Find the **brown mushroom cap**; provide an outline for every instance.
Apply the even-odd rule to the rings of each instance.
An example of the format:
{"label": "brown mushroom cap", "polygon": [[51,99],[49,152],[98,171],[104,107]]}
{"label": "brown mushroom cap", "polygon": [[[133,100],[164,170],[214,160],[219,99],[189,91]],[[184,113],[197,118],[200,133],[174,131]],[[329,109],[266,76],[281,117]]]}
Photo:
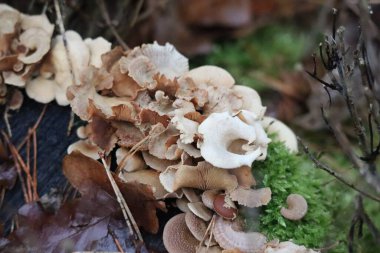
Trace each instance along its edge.
{"label": "brown mushroom cap", "polygon": [[308,209],[308,205],[304,197],[298,194],[290,194],[287,198],[286,203],[287,201],[288,208],[286,208],[282,207],[280,211],[282,215],[286,218],[290,220],[299,220],[303,218],[306,214]]}
{"label": "brown mushroom cap", "polygon": [[186,225],[194,237],[199,241],[201,241],[205,235],[206,233],[207,227],[206,222],[199,218],[191,212],[187,212],[185,216]]}
{"label": "brown mushroom cap", "polygon": [[169,220],[166,224],[164,228],[163,235],[163,239],[164,245],[166,249],[169,253],[192,253],[196,252],[196,248],[199,242],[191,233],[186,224],[185,218],[185,214],[183,213],[175,216]]}
{"label": "brown mushroom cap", "polygon": [[235,205],[232,201],[227,195],[223,194],[218,194],[214,199],[213,204],[213,208],[217,214],[226,219],[227,219],[231,220],[236,218],[237,217],[237,213],[238,211]]}

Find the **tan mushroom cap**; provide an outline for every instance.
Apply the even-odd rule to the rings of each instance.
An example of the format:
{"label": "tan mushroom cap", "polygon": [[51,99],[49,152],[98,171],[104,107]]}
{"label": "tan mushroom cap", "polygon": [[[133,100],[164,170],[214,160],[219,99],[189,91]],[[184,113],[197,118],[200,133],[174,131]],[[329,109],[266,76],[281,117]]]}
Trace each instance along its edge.
{"label": "tan mushroom cap", "polygon": [[189,213],[186,213],[185,218],[186,224],[188,228],[194,237],[199,241],[201,241],[205,235],[206,234],[207,226],[206,222],[203,220],[199,218],[191,212],[187,212]]}
{"label": "tan mushroom cap", "polygon": [[199,87],[206,88],[207,86],[211,86],[219,88],[225,88],[227,89],[232,87],[235,83],[234,78],[226,70],[216,66],[207,65],[199,67],[190,70],[189,72],[182,76],[182,78],[191,78],[195,84]]}
{"label": "tan mushroom cap", "polygon": [[299,220],[303,218],[306,214],[308,209],[308,205],[307,202],[304,197],[298,194],[290,194],[287,198],[286,203],[287,201],[288,208],[286,208],[282,207],[280,211],[282,215],[286,218],[290,220]]}
{"label": "tan mushroom cap", "polygon": [[28,97],[37,101],[37,102],[46,104],[49,103],[54,100],[55,96],[55,88],[57,84],[54,80],[45,79],[45,78],[38,76],[40,77],[38,77],[27,82],[25,90]]}
{"label": "tan mushroom cap", "polygon": [[177,160],[173,160],[161,159],[149,154],[149,152],[142,152],[142,155],[145,162],[149,167],[155,170],[163,172],[164,171],[170,166],[172,166],[176,164],[178,164],[178,162]]}
{"label": "tan mushroom cap", "polygon": [[222,249],[220,247],[216,246],[209,247],[205,246],[201,246],[201,247],[197,249],[196,253],[223,253]]}
{"label": "tan mushroom cap", "polygon": [[191,203],[188,203],[188,206],[192,213],[198,217],[205,221],[210,221],[212,217],[212,212],[201,202],[195,202]]}
{"label": "tan mushroom cap", "polygon": [[256,232],[251,232],[247,233],[240,231],[235,231],[233,228],[233,222],[227,221],[222,218],[218,216],[215,221],[215,225],[213,231],[216,240],[222,248],[227,249],[238,249],[244,253],[262,253],[265,247],[266,241],[267,243],[267,238],[263,234]]}
{"label": "tan mushroom cap", "polygon": [[123,181],[128,182],[137,182],[148,185],[152,187],[153,194],[156,199],[163,199],[168,193],[163,187],[160,182],[159,179],[159,172],[152,170],[148,170],[142,169],[144,170],[140,170],[131,172],[122,172],[118,175]]}
{"label": "tan mushroom cap", "polygon": [[210,209],[213,209],[213,203],[216,196],[219,192],[219,190],[215,190],[216,189],[212,190],[207,190],[203,192],[201,196],[203,204]]}
{"label": "tan mushroom cap", "polygon": [[95,66],[95,67],[99,68],[103,65],[102,64],[101,56],[111,50],[111,46],[113,45],[102,37],[98,37],[94,39],[88,38],[85,39],[84,42],[86,44],[90,51],[90,58],[89,65]]}
{"label": "tan mushroom cap", "polygon": [[191,212],[188,206],[189,201],[188,200],[186,197],[184,197],[176,199],[176,204],[177,208],[181,210],[181,211],[185,213],[190,212]]}
{"label": "tan mushroom cap", "polygon": [[185,219],[185,213],[179,214],[170,219],[166,224],[164,228],[163,235],[163,239],[164,245],[166,249],[169,253],[192,253],[196,252],[196,248],[199,242],[191,233],[187,227]]}
{"label": "tan mushroom cap", "polygon": [[240,205],[242,205],[253,208],[255,207],[259,207],[263,205],[267,205],[271,199],[271,190],[269,187],[258,189],[247,189],[240,187],[239,187],[232,192],[231,192],[230,196],[233,201],[237,201]]}
{"label": "tan mushroom cap", "polygon": [[75,142],[72,144],[67,148],[67,153],[69,154],[73,152],[74,151],[78,151],[84,155],[91,158],[95,160],[99,159],[99,152],[103,151],[97,146],[91,143],[87,140],[77,140],[79,141]]}
{"label": "tan mushroom cap", "polygon": [[308,249],[304,246],[300,245],[297,245],[290,241],[284,241],[286,242],[281,242],[278,244],[274,246],[269,246],[265,249],[264,253],[316,253],[318,252],[311,249]]}
{"label": "tan mushroom cap", "polygon": [[201,201],[201,197],[197,194],[195,193],[194,189],[190,188],[182,188],[182,190],[185,196],[189,201],[190,202],[199,202]]}
{"label": "tan mushroom cap", "polygon": [[225,190],[229,192],[233,190],[237,187],[237,180],[235,176],[230,174],[225,170],[217,168],[206,162],[199,162],[196,166],[180,165],[169,167],[165,172],[161,173],[160,178],[161,182],[164,186],[167,191],[172,192],[184,187],[194,188],[202,190],[217,189],[221,189]]}
{"label": "tan mushroom cap", "polygon": [[247,110],[255,113],[260,118],[264,116],[266,109],[267,108],[262,105],[261,99],[258,93],[253,89],[249,87],[241,85],[235,85],[231,88],[233,89],[233,93],[241,97],[243,101],[243,105],[241,109],[243,110]]}
{"label": "tan mushroom cap", "polygon": [[264,128],[267,132],[269,134],[276,134],[278,135],[274,138],[279,141],[284,142],[285,145],[291,152],[298,153],[298,144],[296,136],[292,130],[282,122],[278,120],[267,116],[263,118],[262,124]]}
{"label": "tan mushroom cap", "polygon": [[254,177],[253,176],[251,167],[247,166],[242,166],[240,167],[235,169],[229,170],[229,173],[236,176],[239,186],[248,189],[252,186],[256,185],[256,182]]}
{"label": "tan mushroom cap", "polygon": [[[121,169],[127,172],[131,172],[139,170],[145,169],[147,166],[140,154],[136,153],[131,156],[130,155],[124,164],[124,165]],[[122,162],[125,157],[129,155],[130,151],[126,148],[120,147],[122,148],[117,149],[116,152],[116,161],[118,165]]]}

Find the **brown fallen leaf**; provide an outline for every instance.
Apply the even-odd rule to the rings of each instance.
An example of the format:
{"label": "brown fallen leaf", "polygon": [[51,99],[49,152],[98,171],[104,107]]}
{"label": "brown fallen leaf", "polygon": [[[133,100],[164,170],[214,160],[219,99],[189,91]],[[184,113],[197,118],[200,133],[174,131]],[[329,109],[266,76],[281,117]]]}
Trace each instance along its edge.
{"label": "brown fallen leaf", "polygon": [[[97,186],[114,196],[113,190],[102,164],[77,152],[73,152],[65,157],[63,161],[63,172],[71,184],[83,195],[85,195],[92,190],[93,185]],[[153,196],[152,189],[148,186],[135,182],[125,183],[121,182],[119,178],[114,175],[114,178],[130,209],[138,225],[144,228],[147,232],[154,233],[158,231],[159,224],[156,214],[156,209],[161,207],[160,206]]]}

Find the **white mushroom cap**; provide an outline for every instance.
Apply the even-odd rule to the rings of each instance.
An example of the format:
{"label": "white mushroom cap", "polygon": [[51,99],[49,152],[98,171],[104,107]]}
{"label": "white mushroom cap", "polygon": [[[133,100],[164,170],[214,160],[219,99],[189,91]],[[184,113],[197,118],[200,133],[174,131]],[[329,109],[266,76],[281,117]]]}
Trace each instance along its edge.
{"label": "white mushroom cap", "polygon": [[46,104],[54,100],[55,96],[55,90],[57,83],[53,80],[46,79],[40,76],[27,82],[25,90],[28,97],[37,101],[38,102]]}
{"label": "white mushroom cap", "polygon": [[111,46],[113,45],[102,37],[97,37],[96,39],[86,38],[84,41],[85,45],[86,44],[90,51],[90,58],[89,65],[93,65],[95,67],[100,68],[102,65],[102,61],[101,56],[107,52],[111,50]]}
{"label": "white mushroom cap", "polygon": [[233,87],[235,81],[233,77],[226,70],[216,66],[208,65],[198,67],[191,70],[180,78],[191,78],[198,87],[205,88],[208,86],[211,86],[219,88],[223,88],[227,89]]}
{"label": "white mushroom cap", "polygon": [[262,150],[260,146],[253,150],[249,150],[244,154],[236,154],[229,151],[228,148],[233,141],[241,139],[246,140],[248,145],[251,144],[257,140],[256,130],[254,126],[249,125],[238,118],[230,115],[226,112],[222,113],[213,113],[198,126],[198,131],[202,136],[202,140],[199,144],[202,155],[206,161],[217,167],[228,169],[234,169],[245,165],[250,167],[254,161],[261,156],[264,150]]}
{"label": "white mushroom cap", "polygon": [[19,55],[18,58],[20,61],[26,64],[30,64],[35,63],[41,60],[50,49],[51,35],[47,34],[47,32],[42,29],[33,27],[27,30],[20,35],[19,39],[21,44],[25,46],[30,50],[35,50],[32,54],[28,55]]}
{"label": "white mushroom cap", "polygon": [[271,117],[264,117],[262,123],[263,126],[266,130],[268,134],[272,134],[273,133],[278,135],[275,138],[279,141],[284,142],[285,145],[291,152],[298,153],[298,144],[296,136],[292,130],[282,122],[278,120]]}
{"label": "white mushroom cap", "polygon": [[250,111],[256,114],[260,119],[264,116],[266,109],[266,107],[262,106],[261,98],[260,97],[258,93],[252,88],[246,86],[238,85],[234,85],[232,88],[234,94],[235,94],[241,97],[243,101],[243,105],[241,109]]}
{"label": "white mushroom cap", "polygon": [[274,246],[270,246],[265,249],[264,253],[316,253],[318,252],[310,249],[308,249],[304,246],[297,245],[290,241],[285,241],[287,242],[280,242],[278,245]]}
{"label": "white mushroom cap", "polygon": [[263,234],[256,232],[251,232],[247,233],[240,231],[235,231],[233,227],[233,222],[228,221],[223,219],[223,218],[218,216],[215,221],[215,225],[213,231],[216,240],[222,248],[227,249],[238,249],[244,253],[262,253],[265,247],[266,241],[267,243],[267,238]]}

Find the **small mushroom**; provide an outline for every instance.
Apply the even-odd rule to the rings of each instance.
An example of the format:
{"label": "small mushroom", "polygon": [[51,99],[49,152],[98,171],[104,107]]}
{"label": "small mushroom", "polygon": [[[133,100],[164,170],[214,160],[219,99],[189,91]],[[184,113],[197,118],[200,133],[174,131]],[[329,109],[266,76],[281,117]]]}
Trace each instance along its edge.
{"label": "small mushroom", "polygon": [[237,201],[240,205],[242,205],[253,208],[255,207],[259,207],[263,205],[267,205],[271,199],[271,190],[269,187],[258,189],[247,189],[240,187],[238,187],[238,188],[231,192],[230,196],[233,201]]}
{"label": "small mushroom", "polygon": [[242,231],[238,231],[234,230],[233,225],[234,223],[226,220],[218,216],[215,221],[215,225],[213,231],[215,239],[223,249],[238,249],[244,253],[260,253],[264,250],[267,239],[263,234],[256,232],[251,232],[247,233]]}
{"label": "small mushroom", "polygon": [[213,208],[217,214],[226,219],[231,220],[235,219],[237,216],[238,210],[237,208],[230,198],[225,194],[219,194],[215,196],[213,203]]}
{"label": "small mushroom", "polygon": [[205,221],[210,221],[212,217],[212,212],[201,202],[194,202],[192,203],[188,203],[188,206],[192,213],[196,215],[198,217]]}
{"label": "small mushroom", "polygon": [[295,220],[293,221],[301,220],[306,214],[308,209],[308,205],[307,202],[304,197],[298,194],[290,194],[287,198],[286,203],[287,201],[288,208],[286,208],[282,207],[280,211],[282,215],[286,218],[290,220]]}
{"label": "small mushroom", "polygon": [[201,198],[195,193],[194,189],[190,188],[182,188],[183,193],[185,196],[189,201],[190,202],[197,202],[201,201]]}
{"label": "small mushroom", "polygon": [[54,80],[45,79],[45,78],[39,76],[37,78],[30,80],[27,84],[25,89],[27,94],[29,98],[36,100],[37,102],[46,104],[49,103],[54,100],[55,96],[55,88],[57,84]]}
{"label": "small mushroom", "polygon": [[225,251],[222,251],[220,247],[216,246],[209,247],[205,246],[202,246],[198,248],[197,249],[196,253],[222,253]]}
{"label": "small mushroom", "polygon": [[181,77],[185,79],[190,77],[198,87],[205,88],[209,86],[226,89],[232,88],[235,83],[234,78],[225,70],[217,66],[205,65],[191,70]]}
{"label": "small mushroom", "polygon": [[203,204],[210,209],[212,209],[214,208],[213,203],[216,196],[218,195],[219,191],[220,190],[207,190],[203,192],[201,196]]}
{"label": "small mushroom", "polygon": [[281,242],[276,245],[272,245],[268,246],[267,247],[264,252],[265,253],[317,253],[316,251],[309,249],[308,249],[304,246],[297,245],[290,241],[284,241],[286,242]]}
{"label": "small mushroom", "polygon": [[205,236],[207,228],[206,222],[203,220],[199,218],[191,212],[187,212],[189,213],[186,213],[185,218],[186,224],[188,228],[194,237],[199,241],[203,240],[204,235]]}
{"label": "small mushroom", "polygon": [[[201,141],[198,143],[203,157],[208,162],[217,167],[227,169],[232,169],[244,166],[251,166],[254,160],[258,159],[266,150],[265,146],[262,147],[258,141],[255,127],[244,122],[238,117],[234,117],[225,111],[224,113],[213,113],[198,126],[198,131],[202,136]],[[249,150],[242,154],[237,154],[229,151],[228,148],[232,142],[240,139],[248,141],[245,147]],[[255,144],[252,146],[249,144]]]}
{"label": "small mushroom", "polygon": [[29,55],[19,55],[18,59],[22,62],[26,64],[30,64],[35,63],[41,60],[50,49],[51,38],[51,34],[49,34],[41,28],[33,27],[27,30],[20,35],[20,43],[32,51],[34,52]]}
{"label": "small mushroom", "polygon": [[192,235],[186,224],[185,218],[185,214],[183,213],[175,216],[169,220],[166,224],[164,228],[163,235],[163,239],[164,245],[166,249],[169,253],[192,253],[196,252],[196,248],[199,243],[197,239]]}
{"label": "small mushroom", "polygon": [[247,110],[255,113],[260,119],[264,116],[266,109],[266,107],[262,106],[261,98],[260,97],[258,93],[253,89],[249,87],[241,85],[236,85],[232,87],[233,93],[241,97],[243,101],[243,105],[241,109],[243,110]]}
{"label": "small mushroom", "polygon": [[298,144],[296,136],[292,130],[282,122],[278,120],[271,117],[264,117],[262,123],[263,126],[266,130],[268,134],[276,134],[275,139],[279,141],[284,143],[285,145],[291,152],[298,153]]}
{"label": "small mushroom", "polygon": [[103,151],[99,148],[99,147],[94,144],[93,144],[87,140],[79,140],[68,146],[67,151],[68,154],[72,153],[74,151],[78,151],[84,155],[91,158],[95,160],[99,159],[99,152]]}
{"label": "small mushroom", "polygon": [[190,212],[191,212],[188,206],[189,201],[188,200],[186,197],[184,197],[176,199],[176,204],[177,208],[181,210],[181,211],[185,213]]}
{"label": "small mushroom", "polygon": [[[124,164],[123,168],[120,168],[123,170],[127,172],[131,172],[144,169],[147,167],[144,161],[140,155],[141,154],[136,153],[134,154],[128,158]],[[125,157],[129,154],[129,150],[125,148],[122,147],[116,150],[116,161],[118,165],[120,164]]]}

